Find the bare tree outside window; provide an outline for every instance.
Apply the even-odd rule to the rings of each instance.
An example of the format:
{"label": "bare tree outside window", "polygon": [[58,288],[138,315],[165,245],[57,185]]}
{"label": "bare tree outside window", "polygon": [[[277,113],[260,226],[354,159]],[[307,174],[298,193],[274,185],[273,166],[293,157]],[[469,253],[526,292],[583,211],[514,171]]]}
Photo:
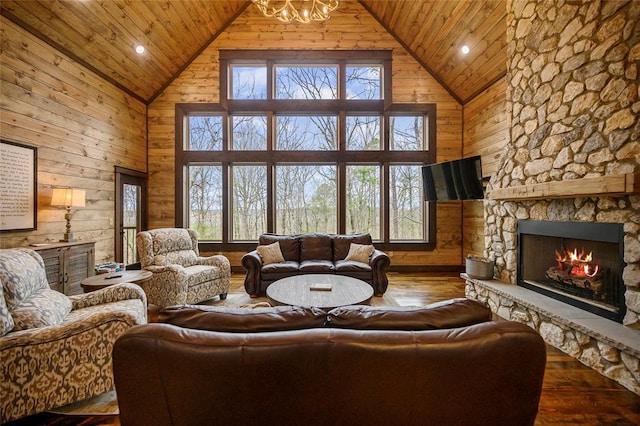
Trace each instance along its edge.
{"label": "bare tree outside window", "polygon": [[231,68],[230,90],[231,98],[236,99],[267,99],[267,68],[263,65],[257,65],[253,66],[247,65],[232,65]]}
{"label": "bare tree outside window", "polygon": [[132,264],[137,262],[137,254],[136,237],[138,221],[138,200],[140,196],[140,186],[136,185],[124,184],[122,200],[123,204],[122,208],[123,212],[123,217],[122,230],[125,234],[124,241],[127,247],[123,247],[123,252],[124,256],[123,261],[128,265]]}
{"label": "bare tree outside window", "polygon": [[379,115],[373,116],[360,116],[348,115],[346,118],[346,133],[347,137],[346,150],[380,150],[381,117]]}
{"label": "bare tree outside window", "polygon": [[298,150],[336,150],[336,140],[337,116],[314,116],[292,115],[278,115],[276,118],[276,149],[293,151]]}
{"label": "bare tree outside window", "polygon": [[276,210],[277,224],[276,228],[279,233],[291,234],[309,232],[322,232],[335,233],[337,228],[337,214],[336,167],[327,165],[276,165]]}
{"label": "bare tree outside window", "polygon": [[232,143],[231,145],[233,150],[267,150],[267,117],[264,115],[231,115],[233,132],[232,133]]}
{"label": "bare tree outside window", "polygon": [[392,165],[389,172],[391,188],[390,193],[390,240],[410,241],[415,240],[423,240],[425,237],[424,233],[425,229],[424,222],[424,203],[422,195],[422,178],[420,165]]}
{"label": "bare tree outside window", "polygon": [[222,117],[218,115],[190,115],[188,118],[188,134],[189,132],[187,150],[216,151],[222,150],[223,137],[222,132],[223,132]]}
{"label": "bare tree outside window", "polygon": [[392,150],[407,151],[419,151],[424,149],[424,139],[425,131],[423,115],[393,115],[389,117],[390,135],[390,147]]}
{"label": "bare tree outside window", "polygon": [[188,183],[189,193],[189,227],[197,232],[199,238],[205,240],[220,241],[222,238],[222,194],[223,190],[222,179],[222,167],[219,165],[190,165],[187,169],[189,179]]}
{"label": "bare tree outside window", "polygon": [[380,237],[380,229],[381,225],[380,220],[381,214],[380,183],[380,166],[372,165],[348,165],[347,170],[346,195],[347,233],[370,233],[372,238],[376,239]]}
{"label": "bare tree outside window", "polygon": [[275,95],[276,99],[338,99],[337,67],[319,66],[278,66],[275,68],[276,76],[276,91]]}
{"label": "bare tree outside window", "polygon": [[266,222],[266,216],[267,208],[266,204],[267,196],[267,172],[266,165],[233,165],[233,182],[232,186],[233,200],[233,241],[254,241],[267,229]]}
{"label": "bare tree outside window", "polygon": [[369,66],[346,66],[346,99],[365,99],[369,100],[378,99],[382,99],[381,72],[381,67],[378,65],[373,65]]}

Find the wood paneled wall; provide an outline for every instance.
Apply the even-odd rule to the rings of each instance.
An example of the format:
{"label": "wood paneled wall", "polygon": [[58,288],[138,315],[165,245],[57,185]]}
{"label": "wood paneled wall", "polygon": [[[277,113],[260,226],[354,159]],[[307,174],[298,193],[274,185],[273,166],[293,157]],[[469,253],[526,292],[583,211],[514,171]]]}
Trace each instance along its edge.
{"label": "wood paneled wall", "polygon": [[[469,102],[464,107],[464,117],[463,158],[481,154],[483,177],[489,177],[495,174],[509,136],[508,127],[508,115],[506,109],[506,80],[502,79],[487,90]],[[485,221],[482,201],[464,201],[463,206],[463,223],[462,227],[463,245],[462,249],[464,256],[468,254],[481,256],[485,247],[484,234]]]}
{"label": "wood paneled wall", "polygon": [[[437,162],[460,158],[462,154],[462,108],[434,78],[411,57],[360,4],[354,1],[344,1],[327,22],[322,24],[281,24],[276,20],[263,17],[255,7],[250,6],[193,62],[165,90],[149,107],[148,115],[149,171],[149,224],[151,228],[174,225],[174,195],[175,104],[190,102],[219,102],[219,49],[337,49],[346,50],[389,49],[393,51],[393,74],[392,78],[394,102],[411,103],[437,103]],[[391,252],[392,266],[423,265],[462,265],[461,237],[461,203],[438,203],[437,250],[430,251]],[[234,266],[239,266],[242,253],[225,253]]]}
{"label": "wood paneled wall", "polygon": [[34,37],[2,16],[1,21],[1,74],[0,135],[3,139],[38,147],[38,202],[37,231],[0,233],[0,247],[4,248],[28,245],[32,243],[57,242],[65,232],[64,208],[50,207],[52,187],[74,187],[86,190],[86,207],[73,210],[72,231],[77,239],[96,242],[96,262],[114,259],[114,165],[146,172],[146,106],[76,63],[39,39]]}

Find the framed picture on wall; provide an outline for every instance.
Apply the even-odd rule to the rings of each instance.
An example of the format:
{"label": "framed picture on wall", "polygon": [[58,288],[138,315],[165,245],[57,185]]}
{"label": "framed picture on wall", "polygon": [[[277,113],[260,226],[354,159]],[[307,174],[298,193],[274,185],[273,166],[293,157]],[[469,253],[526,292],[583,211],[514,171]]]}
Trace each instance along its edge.
{"label": "framed picture on wall", "polygon": [[0,232],[13,231],[25,231],[37,229],[37,148],[19,143],[4,140],[0,140]]}

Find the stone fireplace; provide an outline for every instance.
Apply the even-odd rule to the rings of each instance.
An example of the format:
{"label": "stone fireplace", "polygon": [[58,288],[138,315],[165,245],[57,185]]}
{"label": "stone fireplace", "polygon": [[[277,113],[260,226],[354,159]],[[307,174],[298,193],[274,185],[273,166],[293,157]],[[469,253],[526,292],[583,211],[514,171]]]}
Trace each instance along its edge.
{"label": "stone fireplace", "polygon": [[611,320],[621,323],[626,311],[624,294],[626,290],[622,277],[622,271],[624,267],[623,254],[623,230],[620,224],[519,220],[517,226],[517,284],[531,290]]}
{"label": "stone fireplace", "polygon": [[[507,42],[506,107],[509,133],[495,174],[491,176],[484,205],[485,229],[485,256],[496,263],[495,280],[478,280],[467,277],[467,296],[488,302],[497,316],[526,323],[540,332],[545,341],[640,395],[640,88],[638,83],[640,68],[640,2],[624,0],[614,2],[507,0]],[[521,220],[585,224],[610,224],[620,229],[622,263],[616,273],[622,281],[620,306],[615,321],[518,285],[518,225]],[[545,259],[533,281],[543,280],[554,261]],[[610,183],[618,177],[626,180],[621,191],[611,190]],[[560,243],[563,256],[574,249]],[[562,280],[563,268],[549,272]],[[601,284],[584,280],[582,287]]]}

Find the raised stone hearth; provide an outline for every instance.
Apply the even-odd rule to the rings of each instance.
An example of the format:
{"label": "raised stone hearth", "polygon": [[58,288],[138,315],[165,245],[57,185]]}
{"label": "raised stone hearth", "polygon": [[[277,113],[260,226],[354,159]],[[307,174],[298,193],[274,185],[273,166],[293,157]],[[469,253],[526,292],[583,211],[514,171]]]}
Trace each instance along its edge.
{"label": "raised stone hearth", "polygon": [[528,325],[539,332],[546,342],[580,361],[584,364],[619,383],[640,396],[640,331],[634,330],[615,322],[516,285],[504,283],[496,280],[482,280],[474,279],[462,274],[466,282],[465,292],[468,298],[488,303],[494,313],[502,319],[517,321]]}

